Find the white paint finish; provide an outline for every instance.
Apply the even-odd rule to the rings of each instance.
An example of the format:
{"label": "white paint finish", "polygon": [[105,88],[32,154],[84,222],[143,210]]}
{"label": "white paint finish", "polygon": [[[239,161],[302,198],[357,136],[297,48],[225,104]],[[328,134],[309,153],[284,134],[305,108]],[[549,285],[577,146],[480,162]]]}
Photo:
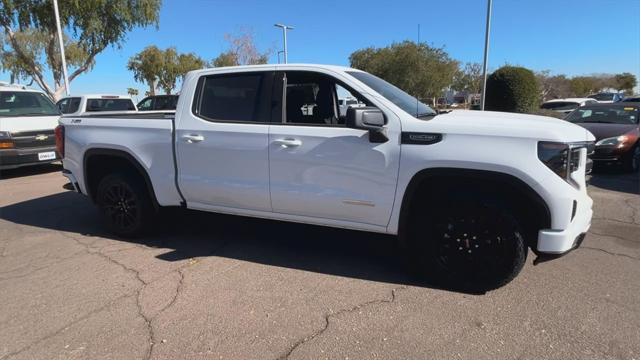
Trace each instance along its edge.
{"label": "white paint finish", "polygon": [[[400,154],[399,149],[399,127],[395,122],[387,128],[391,140],[383,144],[371,143],[367,131],[340,127],[277,125],[271,125],[269,150],[270,158],[271,199],[274,212],[356,222],[384,226],[388,224],[394,200]],[[301,145],[294,147],[285,147],[278,143],[278,139],[291,139],[299,141]],[[356,201],[374,204],[374,206],[359,206],[347,201]]]}
{"label": "white paint finish", "polygon": [[60,116],[29,116],[7,117],[0,116],[0,131],[7,132],[26,132],[42,130],[51,131],[57,126]]}
{"label": "white paint finish", "polygon": [[[221,123],[206,121],[192,115],[188,115],[181,120],[180,127],[176,133],[176,145],[179,168],[179,186],[189,206],[194,202],[213,206],[223,206],[244,209],[271,211],[269,192],[268,124],[251,124]],[[197,143],[184,138],[192,135],[201,136],[202,140]]]}

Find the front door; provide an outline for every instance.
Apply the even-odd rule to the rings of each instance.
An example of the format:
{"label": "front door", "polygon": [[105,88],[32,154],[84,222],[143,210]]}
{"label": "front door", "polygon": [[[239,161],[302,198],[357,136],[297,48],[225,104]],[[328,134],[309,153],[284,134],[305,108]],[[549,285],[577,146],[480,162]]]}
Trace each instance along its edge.
{"label": "front door", "polygon": [[281,122],[272,121],[269,138],[270,175],[272,207],[274,212],[381,226],[388,225],[394,200],[399,165],[398,122],[392,113],[387,114],[389,141],[382,143],[370,142],[368,132],[364,130],[347,128],[339,107],[339,99],[350,100],[354,106],[372,106],[371,102],[340,81],[327,74],[303,71],[292,71],[285,74],[279,73],[276,82],[281,81],[286,91],[273,91],[284,96]]}

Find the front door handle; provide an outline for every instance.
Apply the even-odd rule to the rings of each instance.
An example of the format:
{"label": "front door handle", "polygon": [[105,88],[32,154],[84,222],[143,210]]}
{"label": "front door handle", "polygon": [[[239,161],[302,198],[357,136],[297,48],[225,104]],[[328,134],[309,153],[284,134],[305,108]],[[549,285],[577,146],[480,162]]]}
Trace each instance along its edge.
{"label": "front door handle", "polygon": [[182,138],[188,143],[195,143],[200,142],[204,140],[204,138],[202,135],[196,134],[187,134],[189,135],[184,135]]}
{"label": "front door handle", "polygon": [[284,148],[288,148],[297,147],[302,145],[302,141],[296,139],[290,138],[287,138],[283,139],[278,139],[274,141],[274,143],[279,145]]}

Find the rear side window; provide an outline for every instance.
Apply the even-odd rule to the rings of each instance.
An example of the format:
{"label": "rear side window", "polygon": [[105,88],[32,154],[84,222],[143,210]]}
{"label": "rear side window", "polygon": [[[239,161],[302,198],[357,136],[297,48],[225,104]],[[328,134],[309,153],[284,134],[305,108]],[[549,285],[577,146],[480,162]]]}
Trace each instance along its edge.
{"label": "rear side window", "polygon": [[177,100],[177,96],[163,96],[155,99],[154,108],[156,110],[175,110],[176,108]]}
{"label": "rear side window", "polygon": [[213,75],[201,78],[199,84],[200,91],[194,107],[194,113],[207,120],[216,121],[251,122],[268,122],[270,118],[270,110],[268,106],[270,102],[270,86],[268,82],[270,73],[239,73],[235,74]]}
{"label": "rear side window", "polygon": [[74,113],[78,111],[80,105],[81,99],[82,98],[76,97],[70,99],[67,110],[68,113]]}
{"label": "rear side window", "polygon": [[121,99],[102,98],[98,99],[87,99],[86,111],[89,112],[114,111],[124,111],[135,110],[135,107],[131,99]]}

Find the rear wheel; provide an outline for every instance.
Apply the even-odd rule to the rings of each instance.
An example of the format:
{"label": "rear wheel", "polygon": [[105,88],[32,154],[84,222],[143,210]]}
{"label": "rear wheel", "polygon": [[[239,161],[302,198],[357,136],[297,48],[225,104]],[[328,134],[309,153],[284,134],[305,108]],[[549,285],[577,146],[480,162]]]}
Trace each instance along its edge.
{"label": "rear wheel", "polygon": [[461,287],[468,290],[483,291],[494,289],[507,284],[517,276],[526,262],[527,248],[517,222],[506,210],[498,205],[479,202],[468,202],[458,203],[451,201],[445,209],[423,209],[413,218],[408,243],[414,269],[418,271],[420,275],[446,286]]}
{"label": "rear wheel", "polygon": [[96,201],[106,227],[114,234],[124,237],[135,237],[144,234],[148,228],[153,218],[154,210],[146,188],[140,180],[127,174],[121,174],[118,173],[105,176],[100,182],[98,186]]}

